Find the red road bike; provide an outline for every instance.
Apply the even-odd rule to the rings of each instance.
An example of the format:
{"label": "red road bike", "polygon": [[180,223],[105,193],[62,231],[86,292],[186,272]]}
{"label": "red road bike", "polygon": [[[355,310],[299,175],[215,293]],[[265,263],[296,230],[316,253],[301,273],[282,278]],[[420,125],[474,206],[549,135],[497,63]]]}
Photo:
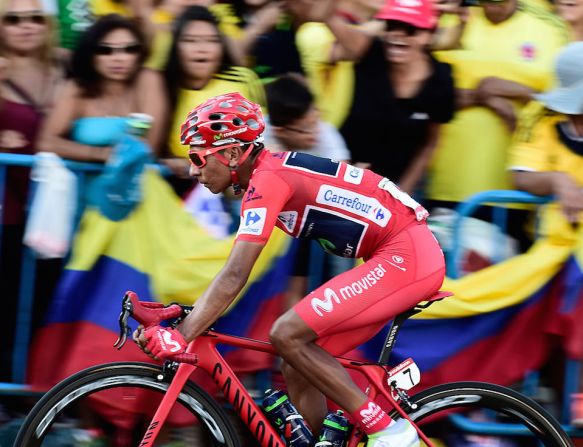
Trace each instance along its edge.
{"label": "red road bike", "polygon": [[[186,352],[161,366],[134,362],[110,363],[86,369],[64,380],[44,395],[28,415],[20,429],[14,447],[48,445],[52,430],[65,422],[67,415],[113,389],[121,392],[119,399],[133,399],[145,389],[159,397],[148,400],[152,410],[151,418],[142,431],[137,431],[132,439],[118,441],[117,445],[153,447],[172,409],[178,405],[196,418],[199,441],[206,446],[239,447],[241,440],[223,406],[189,378],[196,369],[204,370],[210,376],[241,421],[262,447],[284,447],[286,442],[270,423],[260,407],[217,349],[218,344],[277,355],[272,346],[266,342],[223,334],[210,329],[190,343]],[[440,415],[479,409],[484,409],[503,421],[510,432],[518,436],[528,434],[536,439],[536,445],[571,447],[573,443],[557,421],[537,403],[512,389],[481,382],[459,382],[443,384],[409,396],[409,392],[420,380],[420,371],[411,358],[392,368],[387,364],[400,327],[411,316],[420,312],[437,300],[450,296],[449,292],[440,292],[428,300],[419,304],[397,316],[392,323],[378,362],[370,363],[338,357],[338,361],[347,369],[359,372],[367,381],[366,391],[372,400],[380,398],[390,406],[388,413],[393,419],[406,418],[417,428],[420,438],[429,446],[433,445],[424,431],[424,422]],[[130,316],[146,327],[168,320],[176,324],[191,311],[191,307],[175,304],[164,306],[158,303],[140,302],[135,293],[129,292],[124,296],[120,318],[120,337],[115,345],[119,348],[125,343],[129,331],[128,320]],[[354,447],[367,440],[364,433],[356,427],[352,427],[345,446]]]}

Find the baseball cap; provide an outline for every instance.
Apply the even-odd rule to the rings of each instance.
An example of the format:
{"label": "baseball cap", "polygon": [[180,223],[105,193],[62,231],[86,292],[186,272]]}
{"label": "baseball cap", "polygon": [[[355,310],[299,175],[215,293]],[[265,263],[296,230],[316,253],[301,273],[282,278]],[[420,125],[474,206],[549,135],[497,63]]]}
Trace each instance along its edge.
{"label": "baseball cap", "polygon": [[558,80],[558,87],[543,93],[535,95],[536,99],[541,102],[549,109],[561,113],[571,115],[576,115],[583,114],[583,42],[574,42],[565,46],[560,52],[556,62],[555,68],[556,76]]}
{"label": "baseball cap", "polygon": [[377,19],[386,20],[394,20],[410,24],[418,28],[427,29],[434,28],[437,22],[437,17],[432,0],[387,0],[383,7],[376,16]]}

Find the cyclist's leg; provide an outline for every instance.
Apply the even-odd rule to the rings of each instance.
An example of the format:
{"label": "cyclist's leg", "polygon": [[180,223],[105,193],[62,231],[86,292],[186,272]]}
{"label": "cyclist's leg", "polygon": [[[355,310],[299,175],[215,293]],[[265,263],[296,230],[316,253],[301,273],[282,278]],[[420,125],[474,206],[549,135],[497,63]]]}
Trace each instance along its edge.
{"label": "cyclist's leg", "polygon": [[[282,365],[282,371],[288,389],[288,393],[293,403],[309,424],[316,434],[319,432],[324,418],[327,412],[326,397],[301,374],[290,365],[284,361]],[[385,326],[385,322],[369,325],[365,328],[360,328],[356,330],[341,333],[319,339],[315,342],[331,354],[336,356],[344,354],[365,342],[377,333]]]}
{"label": "cyclist's leg", "polygon": [[290,398],[298,410],[309,424],[315,434],[319,433],[324,418],[327,412],[326,398],[323,393],[308,381],[302,374],[297,371],[290,365],[284,361],[282,365],[282,371]]}
{"label": "cyclist's leg", "polygon": [[[443,257],[432,235],[425,226],[415,226],[397,236],[364,264],[340,275],[310,294],[291,310],[278,319],[270,334],[272,342],[280,354],[295,370],[336,403],[351,413],[355,412],[367,401],[367,397],[352,381],[344,369],[331,354],[315,343],[318,338],[362,328],[368,332],[368,325],[375,323],[377,327],[395,315],[434,293],[441,284],[443,277]],[[342,345],[333,350],[345,349]],[[347,337],[333,337],[342,339]]]}

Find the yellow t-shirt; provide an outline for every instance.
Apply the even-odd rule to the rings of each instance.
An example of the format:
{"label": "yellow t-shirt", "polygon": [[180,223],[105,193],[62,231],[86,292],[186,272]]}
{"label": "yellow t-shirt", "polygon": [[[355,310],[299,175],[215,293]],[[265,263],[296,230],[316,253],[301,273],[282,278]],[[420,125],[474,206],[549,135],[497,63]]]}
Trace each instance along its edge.
{"label": "yellow t-shirt", "polygon": [[[579,155],[568,148],[560,141],[556,125],[560,122],[567,120],[567,116],[547,110],[541,103],[532,102],[526,107],[521,120],[521,124],[516,134],[510,150],[509,163],[509,169],[540,172],[564,172],[568,174],[583,188],[583,156]],[[564,217],[557,204],[547,207],[543,220],[544,225],[542,233],[558,237],[569,234],[572,230]]]}
{"label": "yellow t-shirt", "polygon": [[232,92],[238,92],[246,98],[261,105],[265,114],[265,96],[262,83],[252,70],[242,67],[232,67],[224,73],[218,74],[201,90],[196,90],[180,89],[168,143],[171,153],[177,157],[185,157],[187,152],[186,147],[180,144],[180,126],[190,111],[197,106],[211,97]]}
{"label": "yellow t-shirt", "polygon": [[90,5],[91,5],[91,9],[94,15],[99,17],[114,13],[124,16],[129,16],[130,14],[129,9],[125,5],[121,3],[117,3],[111,0],[91,0]]}
{"label": "yellow t-shirt", "polygon": [[240,39],[243,35],[243,30],[241,27],[241,22],[240,18],[236,16],[233,4],[221,3],[217,3],[210,6],[209,9],[215,16],[219,23],[219,30],[226,36],[233,39]]}
{"label": "yellow t-shirt", "polygon": [[316,103],[322,114],[322,119],[332,124],[338,128],[342,126],[351,108],[354,89],[354,76],[353,63],[348,61],[341,61],[334,64],[328,63],[328,59],[335,41],[335,37],[325,25],[320,23],[306,23],[299,28],[296,34],[296,45],[300,54],[302,64],[316,99]]}
{"label": "yellow t-shirt", "polygon": [[[517,82],[539,91],[547,90],[554,82],[554,62],[560,48],[568,42],[568,34],[563,22],[552,14],[541,9],[520,4],[519,9],[511,18],[499,24],[493,24],[485,18],[482,8],[471,8],[471,15],[462,38],[462,49],[435,53],[439,59],[452,64],[456,88],[474,89],[484,77],[493,76]],[[439,144],[430,167],[427,196],[434,200],[462,201],[472,194],[490,189],[511,189],[510,177],[506,169],[511,135],[499,117],[485,107],[472,107],[457,111],[454,121],[443,126]],[[518,114],[522,106],[516,102],[515,109]]]}

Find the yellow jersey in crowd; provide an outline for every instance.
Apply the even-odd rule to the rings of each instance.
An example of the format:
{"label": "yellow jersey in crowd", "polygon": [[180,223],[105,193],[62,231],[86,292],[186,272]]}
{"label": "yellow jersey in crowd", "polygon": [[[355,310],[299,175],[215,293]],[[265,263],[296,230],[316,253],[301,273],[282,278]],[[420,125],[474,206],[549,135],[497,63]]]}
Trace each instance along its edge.
{"label": "yellow jersey in crowd", "polygon": [[[485,16],[481,7],[473,7],[461,41],[461,49],[435,53],[438,59],[452,64],[456,88],[475,89],[482,78],[493,76],[520,83],[539,91],[547,90],[554,82],[554,62],[560,48],[568,42],[568,32],[563,22],[551,13],[524,3],[519,3],[518,9],[512,17],[499,24],[491,23]],[[501,119],[486,107],[471,107],[457,111],[453,121],[442,127],[440,142],[431,165],[427,195],[431,199],[458,202],[477,192],[494,189],[511,189],[510,177],[506,171],[511,134]],[[516,102],[515,109],[518,114],[523,105]]]}
{"label": "yellow jersey in crowd", "polygon": [[216,74],[203,89],[198,90],[182,89],[179,90],[178,98],[173,120],[168,144],[171,154],[177,157],[186,157],[186,152],[185,148],[180,142],[180,134],[179,130],[184,119],[194,107],[212,97],[232,92],[238,92],[245,97],[254,102],[261,104],[263,108],[266,102],[262,83],[252,70],[242,67],[232,67],[224,73]]}
{"label": "yellow jersey in crowd", "polygon": [[[519,170],[541,172],[563,172],[568,174],[583,188],[583,156],[576,153],[562,143],[558,133],[557,124],[568,119],[565,115],[548,110],[540,103],[533,101],[525,109],[521,119],[521,124],[516,134],[510,151],[509,166],[510,170]],[[565,237],[571,233],[572,229],[557,204],[552,204],[545,213],[541,233],[556,238]]]}

